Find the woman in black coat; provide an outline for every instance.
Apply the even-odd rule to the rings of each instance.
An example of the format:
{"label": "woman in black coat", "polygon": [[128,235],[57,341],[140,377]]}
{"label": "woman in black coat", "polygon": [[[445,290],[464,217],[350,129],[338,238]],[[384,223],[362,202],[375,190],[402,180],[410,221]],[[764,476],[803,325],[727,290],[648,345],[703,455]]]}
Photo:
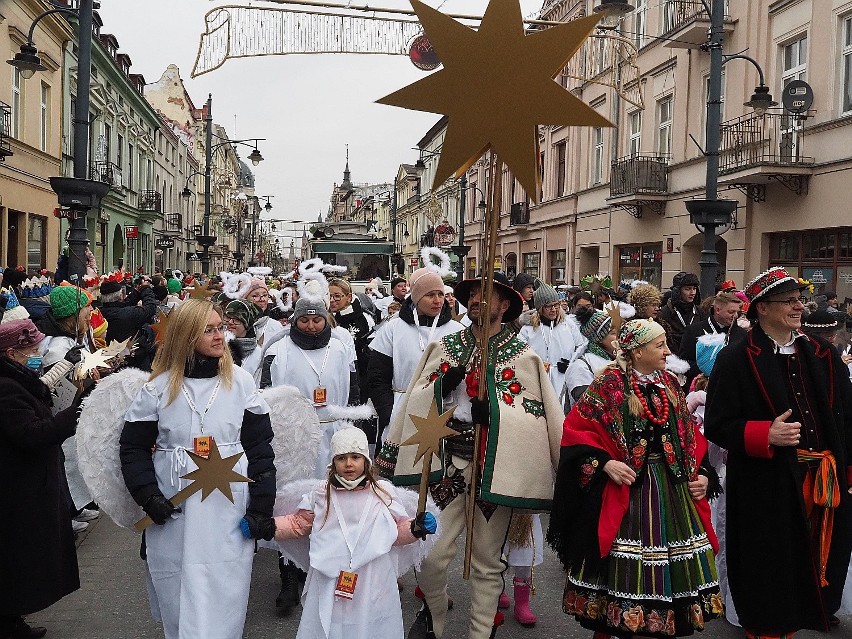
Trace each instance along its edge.
{"label": "woman in black coat", "polygon": [[0,483],[16,489],[0,492],[0,512],[5,513],[0,528],[0,579],[0,638],[43,637],[47,629],[29,627],[22,616],[44,609],[79,588],[79,575],[69,507],[63,496],[64,471],[61,455],[61,443],[76,432],[77,404],[51,416],[51,391],[37,378],[41,363],[40,344],[45,337],[28,318],[0,324],[0,395],[4,403],[3,417],[0,421]]}

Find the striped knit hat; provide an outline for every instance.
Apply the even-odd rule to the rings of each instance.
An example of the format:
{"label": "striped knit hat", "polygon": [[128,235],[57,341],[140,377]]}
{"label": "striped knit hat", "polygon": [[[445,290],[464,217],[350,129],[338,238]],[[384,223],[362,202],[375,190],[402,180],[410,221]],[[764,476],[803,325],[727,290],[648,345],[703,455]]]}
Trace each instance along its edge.
{"label": "striped knit hat", "polygon": [[606,336],[610,332],[612,319],[610,315],[602,311],[589,307],[579,307],[575,314],[577,319],[580,324],[580,331],[582,335],[592,342],[600,343]]}

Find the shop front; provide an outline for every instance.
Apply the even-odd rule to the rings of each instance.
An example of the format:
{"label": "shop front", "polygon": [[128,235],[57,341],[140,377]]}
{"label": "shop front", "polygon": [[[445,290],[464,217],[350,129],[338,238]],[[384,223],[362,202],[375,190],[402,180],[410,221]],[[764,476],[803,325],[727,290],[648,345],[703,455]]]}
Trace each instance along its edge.
{"label": "shop front", "polygon": [[811,281],[817,295],[835,291],[841,305],[852,303],[852,227],[839,227],[837,228],[770,234],[770,255],[769,266],[784,266],[792,275]]}

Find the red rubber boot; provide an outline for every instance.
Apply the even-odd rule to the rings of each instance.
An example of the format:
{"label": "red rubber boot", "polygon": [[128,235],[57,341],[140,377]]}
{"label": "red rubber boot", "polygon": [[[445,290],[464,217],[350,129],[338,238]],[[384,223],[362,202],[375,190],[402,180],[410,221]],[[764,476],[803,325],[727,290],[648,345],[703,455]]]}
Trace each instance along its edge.
{"label": "red rubber boot", "polygon": [[530,583],[526,580],[513,578],[514,592],[514,609],[513,614],[518,623],[525,627],[532,627],[536,624],[537,620],[529,605],[531,588]]}

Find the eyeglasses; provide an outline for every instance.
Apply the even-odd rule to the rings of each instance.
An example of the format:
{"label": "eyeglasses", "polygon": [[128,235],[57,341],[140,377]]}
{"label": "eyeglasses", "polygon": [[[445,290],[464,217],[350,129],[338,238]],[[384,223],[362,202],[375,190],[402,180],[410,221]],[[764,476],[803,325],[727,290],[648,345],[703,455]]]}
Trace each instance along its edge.
{"label": "eyeglasses", "polygon": [[331,296],[330,294],[330,299],[335,301],[339,301],[345,298],[347,296],[343,294],[332,294]]}
{"label": "eyeglasses", "polygon": [[808,300],[804,297],[792,297],[785,300],[758,300],[767,303],[781,303],[787,305],[791,307],[797,304],[804,304]]}
{"label": "eyeglasses", "polygon": [[542,306],[542,310],[557,310],[561,307],[561,303],[559,302],[558,302]]}
{"label": "eyeglasses", "polygon": [[270,297],[266,294],[254,294],[250,295],[250,300],[266,300]]}
{"label": "eyeglasses", "polygon": [[206,326],[203,332],[206,337],[215,333],[223,334],[226,330],[226,324],[221,324],[217,326]]}

